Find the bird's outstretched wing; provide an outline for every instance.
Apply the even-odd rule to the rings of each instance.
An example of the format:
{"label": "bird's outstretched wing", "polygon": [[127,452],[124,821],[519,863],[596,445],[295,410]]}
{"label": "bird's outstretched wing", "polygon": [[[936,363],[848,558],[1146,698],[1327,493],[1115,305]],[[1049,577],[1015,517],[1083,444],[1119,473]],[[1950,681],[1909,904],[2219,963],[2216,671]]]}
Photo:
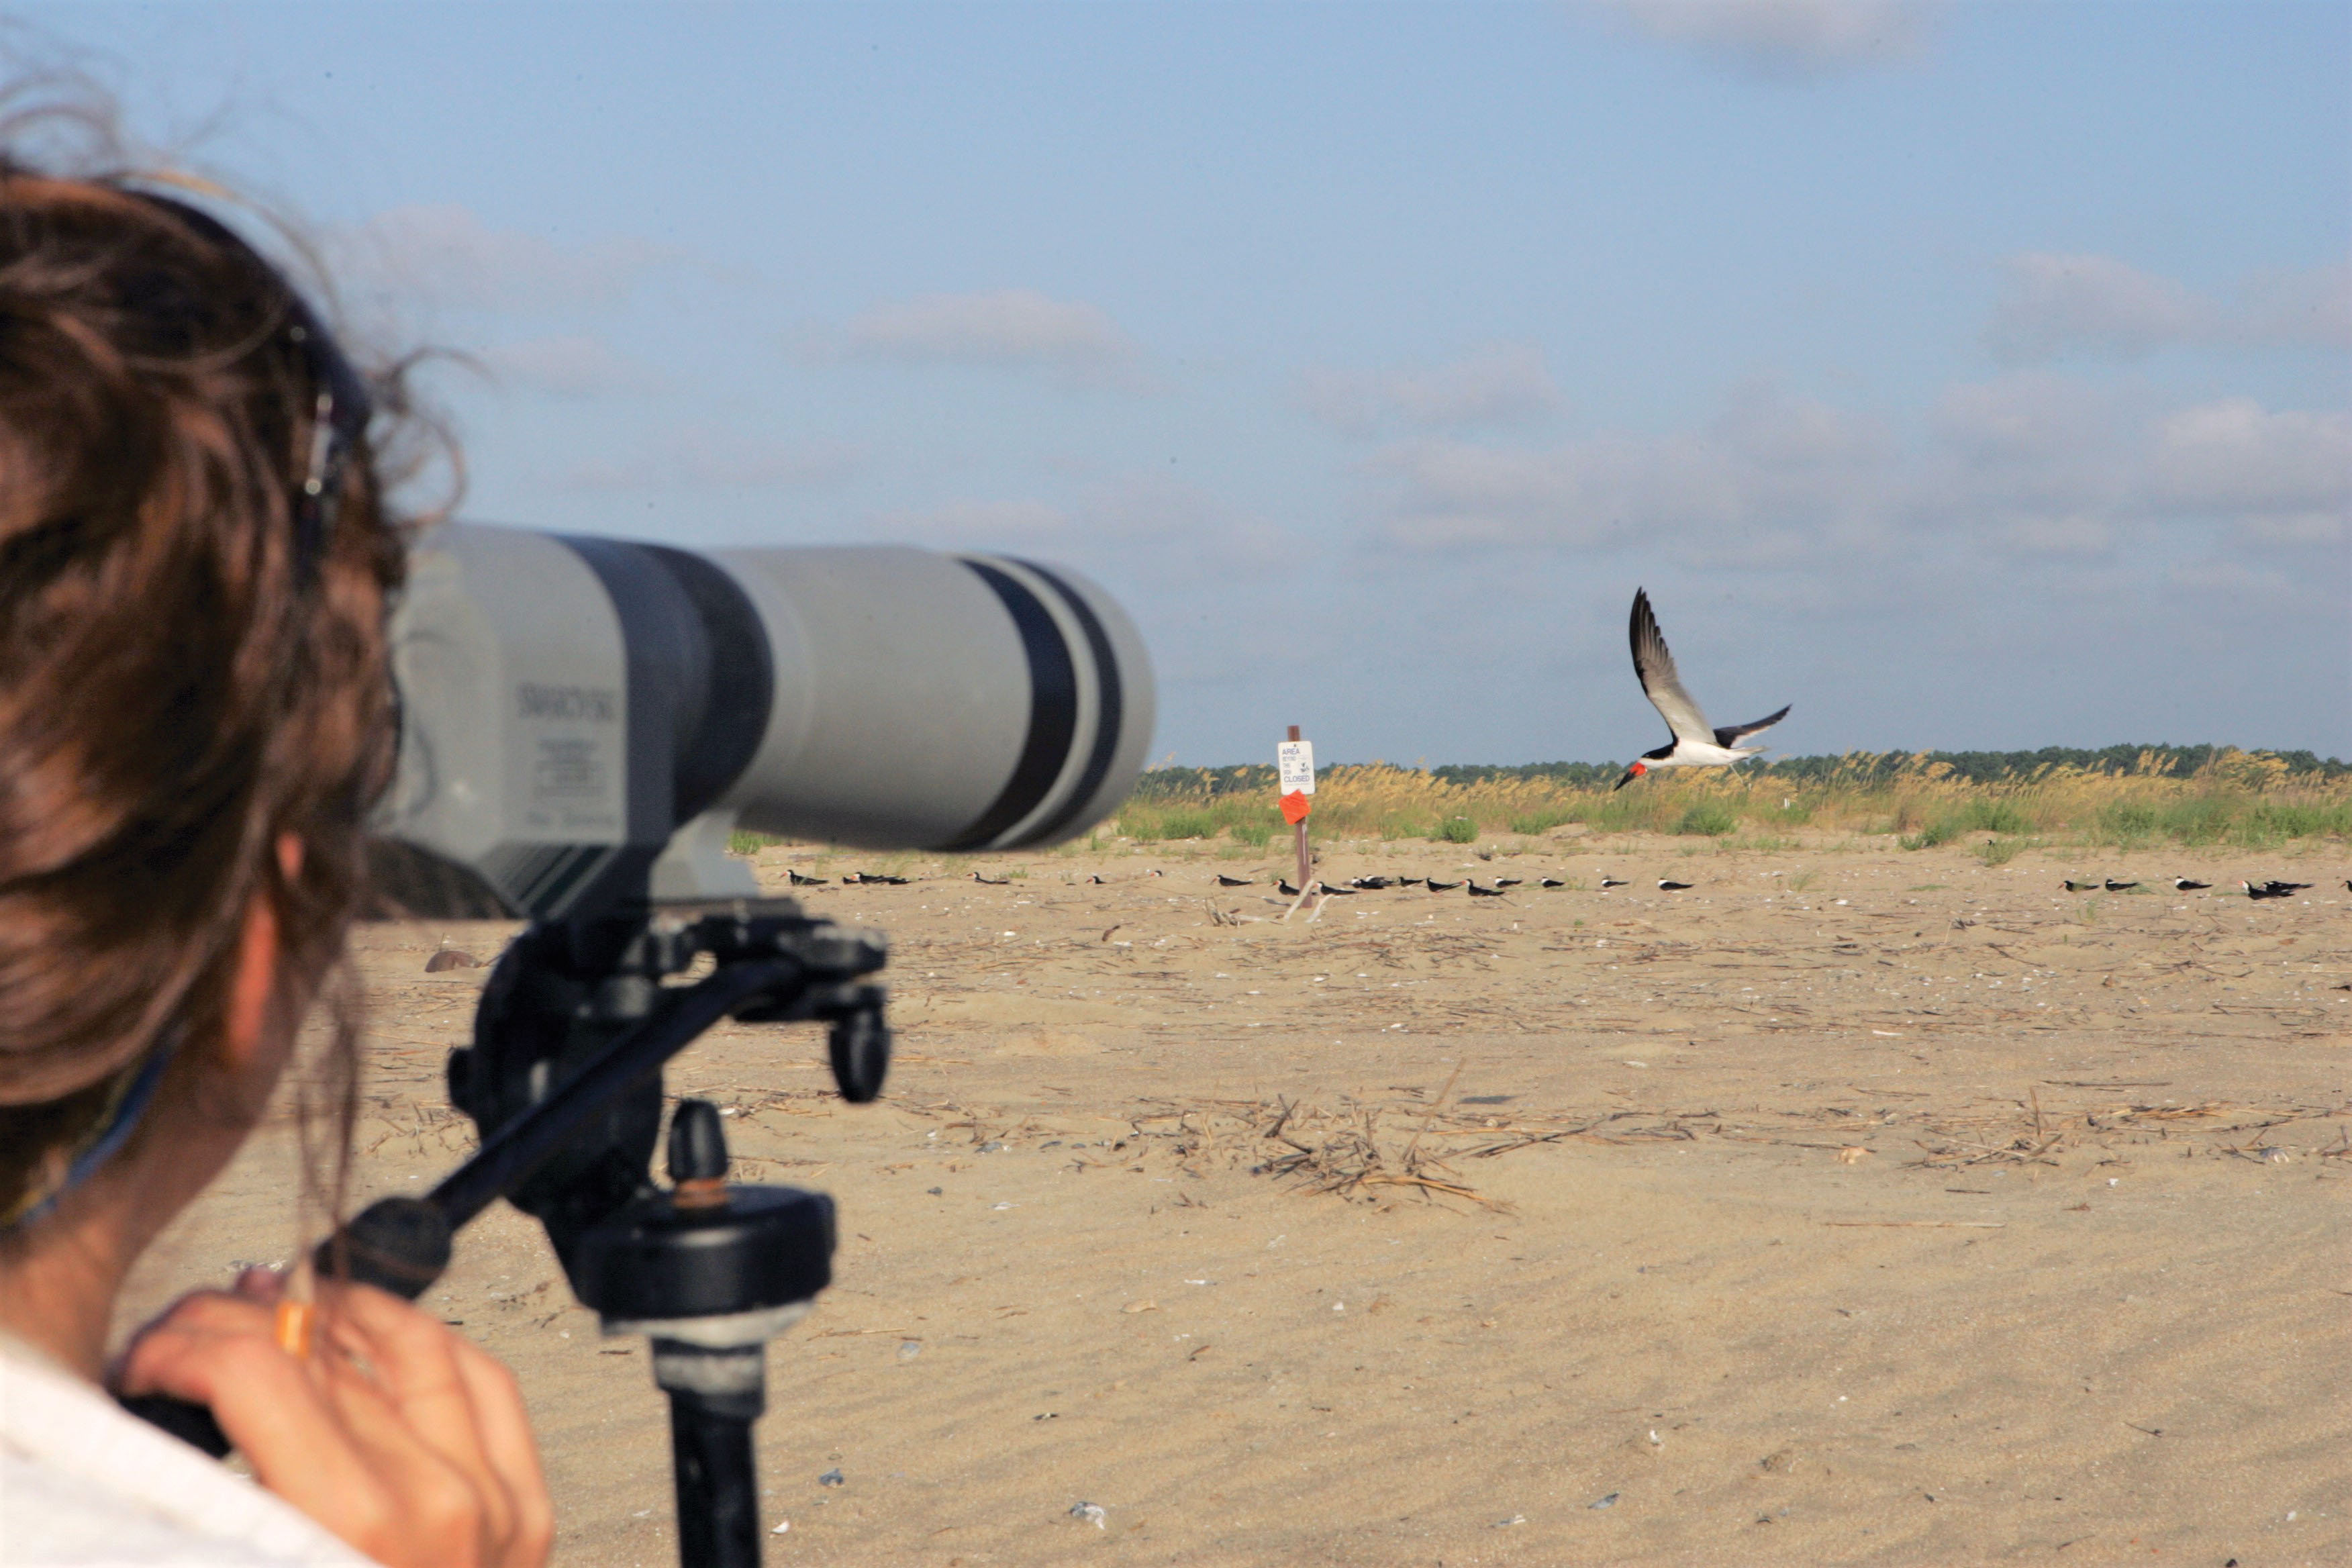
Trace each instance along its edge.
{"label": "bird's outstretched wing", "polygon": [[1706,744],[1714,742],[1714,733],[1698,706],[1681,685],[1672,656],[1660,631],[1644,589],[1637,589],[1629,621],[1629,637],[1634,667],[1646,696],[1662,715],[1678,742]]}
{"label": "bird's outstretched wing", "polygon": [[1782,709],[1760,720],[1743,725],[1718,729],[1714,731],[1717,744],[1727,748],[1733,746],[1742,738],[1765,731],[1780,721],[1791,710],[1791,705],[1785,705]]}

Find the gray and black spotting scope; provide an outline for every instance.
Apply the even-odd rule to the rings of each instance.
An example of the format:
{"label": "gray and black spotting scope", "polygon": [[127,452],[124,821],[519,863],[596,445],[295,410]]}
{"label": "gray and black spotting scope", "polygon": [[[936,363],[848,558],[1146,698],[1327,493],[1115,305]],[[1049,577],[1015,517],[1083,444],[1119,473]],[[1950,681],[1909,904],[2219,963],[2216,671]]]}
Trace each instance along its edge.
{"label": "gray and black spotting scope", "polygon": [[687,549],[452,522],[418,543],[392,629],[402,729],[396,777],[374,821],[388,892],[413,913],[565,920],[626,900],[704,901],[755,895],[749,868],[725,852],[735,827],[867,847],[969,851],[1046,844],[1083,831],[1109,812],[1133,785],[1151,737],[1155,697],[1147,653],[1131,622],[1102,590],[1070,571],[1005,557],[945,554],[902,547]]}

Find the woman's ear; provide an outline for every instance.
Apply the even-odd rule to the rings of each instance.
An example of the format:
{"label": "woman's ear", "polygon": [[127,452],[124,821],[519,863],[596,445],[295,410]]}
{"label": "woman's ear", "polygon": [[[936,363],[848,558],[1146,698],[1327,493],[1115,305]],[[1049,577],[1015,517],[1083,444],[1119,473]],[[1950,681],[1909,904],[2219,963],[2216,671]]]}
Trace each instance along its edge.
{"label": "woman's ear", "polygon": [[[232,1066],[241,1069],[253,1066],[262,1050],[276,984],[280,940],[275,904],[266,892],[257,891],[247,907],[240,935],[238,954],[226,1012],[222,1049]],[[282,833],[276,843],[278,865],[284,879],[289,883],[299,876],[304,858],[304,845],[297,836]]]}

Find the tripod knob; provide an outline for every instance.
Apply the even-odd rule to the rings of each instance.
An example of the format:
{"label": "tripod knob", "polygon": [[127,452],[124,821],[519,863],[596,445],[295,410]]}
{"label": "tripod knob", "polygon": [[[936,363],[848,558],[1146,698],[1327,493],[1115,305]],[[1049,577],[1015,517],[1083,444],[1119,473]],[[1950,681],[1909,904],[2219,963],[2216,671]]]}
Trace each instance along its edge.
{"label": "tripod knob", "polygon": [[878,1002],[856,1007],[833,1018],[829,1038],[830,1061],[842,1098],[853,1103],[869,1103],[880,1095],[888,1068],[893,1040]]}
{"label": "tripod knob", "polygon": [[667,1142],[667,1169],[671,1181],[682,1187],[690,1183],[723,1182],[730,1160],[725,1143],[722,1121],[717,1108],[708,1100],[698,1099],[682,1100],[673,1117]]}

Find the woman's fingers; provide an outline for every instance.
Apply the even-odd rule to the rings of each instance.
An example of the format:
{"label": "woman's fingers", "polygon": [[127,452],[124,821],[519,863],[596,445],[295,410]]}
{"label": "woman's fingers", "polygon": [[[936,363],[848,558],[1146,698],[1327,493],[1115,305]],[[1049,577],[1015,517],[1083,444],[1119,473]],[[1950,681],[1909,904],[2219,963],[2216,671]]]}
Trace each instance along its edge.
{"label": "woman's fingers", "polygon": [[124,1355],[118,1374],[122,1392],[132,1394],[161,1393],[208,1405],[225,1433],[270,1489],[342,1538],[362,1547],[396,1512],[383,1479],[358,1449],[328,1402],[313,1370],[289,1354],[275,1342],[273,1308],[221,1292],[200,1292],[184,1299],[143,1331]]}
{"label": "woman's fingers", "polygon": [[[501,1489],[495,1479],[451,1460],[416,1433],[373,1375],[347,1360],[330,1354],[320,1366],[326,1402],[354,1448],[399,1503],[398,1520],[375,1522],[372,1535],[349,1538],[383,1563],[426,1568],[431,1564],[508,1565],[499,1521],[510,1511],[489,1494]],[[256,1468],[265,1485],[279,1489],[257,1460]]]}
{"label": "woman's fingers", "polygon": [[494,1468],[505,1480],[516,1508],[509,1560],[520,1564],[543,1563],[552,1551],[555,1514],[519,1385],[509,1369],[471,1342],[453,1335],[459,1370],[469,1389],[484,1447]]}
{"label": "woman's fingers", "polygon": [[163,1392],[207,1404],[265,1486],[383,1563],[436,1568],[538,1568],[553,1538],[551,1510],[518,1392],[506,1370],[437,1321],[391,1296],[359,1286],[327,1290],[310,1358],[299,1360],[277,1342],[275,1291],[240,1279],[238,1293],[203,1292],[184,1299],[142,1331],[123,1357],[120,1376],[125,1393]]}
{"label": "woman's fingers", "polygon": [[362,1285],[332,1289],[323,1321],[328,1343],[369,1366],[404,1431],[467,1479],[478,1495],[481,1533],[499,1561],[514,1531],[518,1505],[509,1479],[489,1455],[471,1385],[460,1368],[457,1339],[446,1327],[392,1295]]}

